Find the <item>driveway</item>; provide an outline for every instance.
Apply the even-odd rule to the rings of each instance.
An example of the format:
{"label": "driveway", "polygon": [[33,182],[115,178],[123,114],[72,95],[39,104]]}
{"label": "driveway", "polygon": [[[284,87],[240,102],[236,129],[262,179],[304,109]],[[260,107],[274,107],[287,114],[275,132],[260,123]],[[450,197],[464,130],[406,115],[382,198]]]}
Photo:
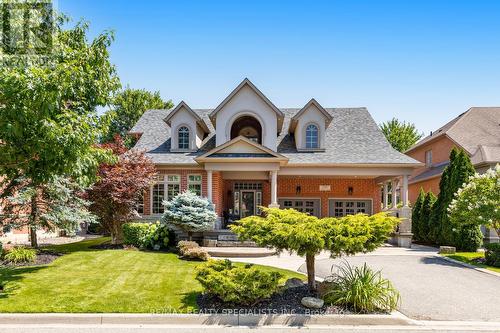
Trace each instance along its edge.
{"label": "driveway", "polygon": [[[402,300],[400,311],[411,318],[421,320],[459,320],[482,321],[500,321],[500,277],[477,271],[445,260],[435,256],[435,249],[426,247],[417,246],[413,249],[406,249],[390,247],[383,247],[371,254],[354,256],[345,258],[353,265],[361,265],[366,262],[373,269],[382,270],[382,275],[392,281],[395,286],[400,292]],[[316,263],[316,275],[323,278],[329,275],[333,265],[342,262],[338,259],[320,258]],[[299,271],[305,272],[305,264],[300,266]]]}

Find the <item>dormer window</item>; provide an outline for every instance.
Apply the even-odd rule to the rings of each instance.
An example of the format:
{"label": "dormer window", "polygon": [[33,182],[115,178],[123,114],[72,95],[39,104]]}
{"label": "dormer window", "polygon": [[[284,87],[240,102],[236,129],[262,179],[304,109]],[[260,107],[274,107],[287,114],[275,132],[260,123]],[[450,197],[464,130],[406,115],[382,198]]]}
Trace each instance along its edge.
{"label": "dormer window", "polygon": [[183,126],[179,128],[178,133],[178,148],[181,149],[190,149],[190,133],[189,129],[185,126]]}
{"label": "dormer window", "polygon": [[306,128],[306,148],[309,149],[315,149],[319,148],[319,130],[317,125],[313,124],[309,124]]}

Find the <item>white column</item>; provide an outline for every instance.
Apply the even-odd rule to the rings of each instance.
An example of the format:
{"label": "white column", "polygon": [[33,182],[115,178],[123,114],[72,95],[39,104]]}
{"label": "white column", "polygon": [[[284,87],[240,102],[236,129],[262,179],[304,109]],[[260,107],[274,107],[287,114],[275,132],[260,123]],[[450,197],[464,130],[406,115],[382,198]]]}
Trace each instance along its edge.
{"label": "white column", "polygon": [[397,207],[397,194],[396,190],[398,181],[396,180],[398,179],[393,179],[392,182],[391,186],[392,198],[392,203],[391,207],[392,209],[396,209]]}
{"label": "white column", "polygon": [[210,202],[213,202],[213,198],[212,189],[213,189],[212,184],[212,170],[207,170],[207,197]]}
{"label": "white column", "polygon": [[388,182],[384,182],[383,185],[383,210],[387,210],[388,208],[388,202],[389,198],[388,189]]}
{"label": "white column", "polygon": [[279,206],[277,200],[277,171],[275,170],[273,171],[271,171],[271,203],[269,206],[269,207],[274,208],[278,208]]}
{"label": "white column", "polygon": [[403,175],[403,186],[401,195],[403,204],[404,207],[408,207],[408,175]]}

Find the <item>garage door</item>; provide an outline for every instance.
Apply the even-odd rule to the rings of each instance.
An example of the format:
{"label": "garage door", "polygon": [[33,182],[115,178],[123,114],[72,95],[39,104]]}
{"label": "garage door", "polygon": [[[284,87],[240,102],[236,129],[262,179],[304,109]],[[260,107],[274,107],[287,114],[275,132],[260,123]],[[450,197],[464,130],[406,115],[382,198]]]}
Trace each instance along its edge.
{"label": "garage door", "polygon": [[315,216],[320,217],[320,199],[295,198],[281,198],[278,200],[281,208],[292,208],[297,210],[301,212],[305,212]]}
{"label": "garage door", "polygon": [[360,213],[364,213],[370,215],[372,214],[372,204],[371,200],[356,200],[334,199],[329,199],[329,216],[338,217]]}

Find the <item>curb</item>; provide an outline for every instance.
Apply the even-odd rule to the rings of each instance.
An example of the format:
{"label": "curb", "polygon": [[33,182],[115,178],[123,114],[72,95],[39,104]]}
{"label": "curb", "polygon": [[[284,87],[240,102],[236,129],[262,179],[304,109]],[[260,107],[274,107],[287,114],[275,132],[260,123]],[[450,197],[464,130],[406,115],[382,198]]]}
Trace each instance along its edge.
{"label": "curb", "polygon": [[475,266],[458,260],[456,260],[439,254],[435,255],[435,256],[444,260],[450,262],[469,268],[473,269],[480,272],[492,275],[498,277],[500,277],[500,273],[495,272],[487,269]]}
{"label": "curb", "polygon": [[397,312],[385,315],[344,315],[338,314],[316,315],[266,315],[236,314],[64,314],[60,313],[38,314],[0,314],[0,325],[28,325],[36,323],[38,325],[57,325],[61,324],[80,325],[204,325],[227,326],[318,326],[351,325],[361,326],[370,325],[416,325],[416,322]]}

